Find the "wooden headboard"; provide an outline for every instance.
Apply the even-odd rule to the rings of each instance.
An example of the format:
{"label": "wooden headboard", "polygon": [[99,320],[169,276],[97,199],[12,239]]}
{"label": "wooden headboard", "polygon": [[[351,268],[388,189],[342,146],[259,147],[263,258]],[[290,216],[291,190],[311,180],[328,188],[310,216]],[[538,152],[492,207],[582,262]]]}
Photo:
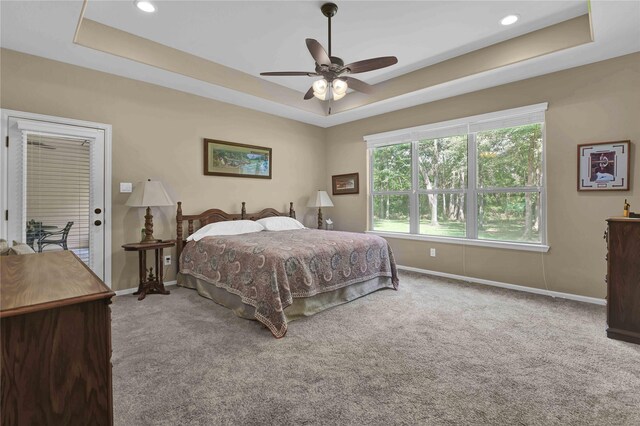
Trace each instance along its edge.
{"label": "wooden headboard", "polygon": [[[177,221],[177,234],[176,238],[177,256],[177,260],[176,264],[179,265],[179,261],[182,250],[186,242],[183,233],[183,225],[185,221],[188,222],[187,235],[193,234],[195,230],[208,224],[217,222],[235,220],[258,220],[264,218],[278,216],[287,216],[292,218],[296,218],[295,210],[293,208],[293,202],[290,203],[290,207],[288,212],[282,213],[272,208],[266,208],[257,213],[246,213],[245,202],[242,202],[241,214],[230,214],[218,209],[210,209],[195,215],[182,215],[182,202],[178,202],[176,219]],[[198,221],[198,228],[194,228],[194,222]]]}

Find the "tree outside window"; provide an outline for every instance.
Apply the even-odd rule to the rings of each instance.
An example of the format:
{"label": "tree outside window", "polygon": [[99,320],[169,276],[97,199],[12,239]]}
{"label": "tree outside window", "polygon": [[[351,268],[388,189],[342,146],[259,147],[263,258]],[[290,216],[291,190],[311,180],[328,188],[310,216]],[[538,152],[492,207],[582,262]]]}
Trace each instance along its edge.
{"label": "tree outside window", "polygon": [[372,157],[372,196],[373,230],[391,232],[413,233],[436,236],[534,243],[542,243],[541,205],[543,198],[543,128],[541,123],[530,124],[472,132],[444,137],[430,138],[373,148]]}

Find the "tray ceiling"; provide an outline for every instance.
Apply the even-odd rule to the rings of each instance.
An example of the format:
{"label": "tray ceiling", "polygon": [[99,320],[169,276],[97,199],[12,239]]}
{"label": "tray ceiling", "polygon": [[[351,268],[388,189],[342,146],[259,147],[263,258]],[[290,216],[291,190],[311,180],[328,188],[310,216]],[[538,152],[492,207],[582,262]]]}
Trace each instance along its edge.
{"label": "tray ceiling", "polygon": [[[374,96],[350,93],[341,101],[333,102],[331,115],[327,115],[328,104],[317,100],[303,101],[302,97],[314,79],[307,77],[259,77],[260,71],[313,70],[313,61],[304,44],[304,38],[314,38],[327,46],[327,23],[316,1],[286,2],[259,1],[253,2],[156,1],[157,11],[151,14],[140,12],[131,1],[90,1],[83,6],[83,1],[51,2],[1,2],[1,43],[3,47],[128,77],[326,127],[434,100],[630,53],[640,50],[640,2],[593,1],[589,17],[587,1],[472,1],[376,2],[338,1],[339,11],[332,21],[333,54],[349,62],[376,56],[396,55],[399,61],[398,65],[357,76],[378,88]],[[520,22],[504,28],[498,22],[504,15],[520,14]]]}

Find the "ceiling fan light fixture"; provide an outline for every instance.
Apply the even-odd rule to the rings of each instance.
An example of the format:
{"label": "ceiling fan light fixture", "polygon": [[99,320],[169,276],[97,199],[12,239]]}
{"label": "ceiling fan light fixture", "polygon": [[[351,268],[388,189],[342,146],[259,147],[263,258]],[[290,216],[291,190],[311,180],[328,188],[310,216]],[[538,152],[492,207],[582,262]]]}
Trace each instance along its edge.
{"label": "ceiling fan light fixture", "polygon": [[344,93],[340,94],[335,91],[334,90],[332,96],[335,101],[342,99],[346,94],[347,93]]}
{"label": "ceiling fan light fixture", "polygon": [[314,92],[323,93],[327,91],[328,86],[328,82],[323,78],[319,80],[316,80],[313,84],[313,86]]}
{"label": "ceiling fan light fixture", "polygon": [[508,15],[501,19],[500,23],[504,26],[512,25],[513,24],[518,21],[519,17],[518,15],[512,14],[510,15]]}
{"label": "ceiling fan light fixture", "polygon": [[314,96],[318,99],[323,101],[328,99],[328,95],[329,93],[328,91],[323,93],[315,92],[314,91]]}
{"label": "ceiling fan light fixture", "polygon": [[[332,82],[333,91],[334,95],[338,95],[341,97],[345,95],[348,89],[348,85],[347,82],[339,79],[337,79]],[[337,98],[334,96],[334,100],[335,99]]]}
{"label": "ceiling fan light fixture", "polygon": [[319,99],[324,100],[328,99],[327,98],[328,90],[328,82],[323,78],[315,81],[312,86],[313,88],[314,96]]}
{"label": "ceiling fan light fixture", "polygon": [[156,8],[152,2],[147,0],[134,0],[134,3],[138,9],[148,13],[152,13],[156,11]]}

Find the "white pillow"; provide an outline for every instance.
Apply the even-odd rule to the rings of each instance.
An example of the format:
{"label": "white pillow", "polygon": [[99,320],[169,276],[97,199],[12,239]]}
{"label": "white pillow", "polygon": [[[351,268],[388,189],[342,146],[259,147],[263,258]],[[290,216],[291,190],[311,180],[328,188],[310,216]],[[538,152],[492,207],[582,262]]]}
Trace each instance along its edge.
{"label": "white pillow", "polygon": [[301,223],[293,218],[282,216],[278,217],[270,217],[261,219],[256,221],[263,226],[265,230],[270,231],[295,230],[293,229],[303,229],[306,227]]}
{"label": "white pillow", "polygon": [[201,228],[187,238],[187,241],[198,241],[203,238],[209,236],[236,235],[249,233],[263,231],[264,227],[256,221],[246,220],[237,220],[235,221],[227,221],[212,223]]}

